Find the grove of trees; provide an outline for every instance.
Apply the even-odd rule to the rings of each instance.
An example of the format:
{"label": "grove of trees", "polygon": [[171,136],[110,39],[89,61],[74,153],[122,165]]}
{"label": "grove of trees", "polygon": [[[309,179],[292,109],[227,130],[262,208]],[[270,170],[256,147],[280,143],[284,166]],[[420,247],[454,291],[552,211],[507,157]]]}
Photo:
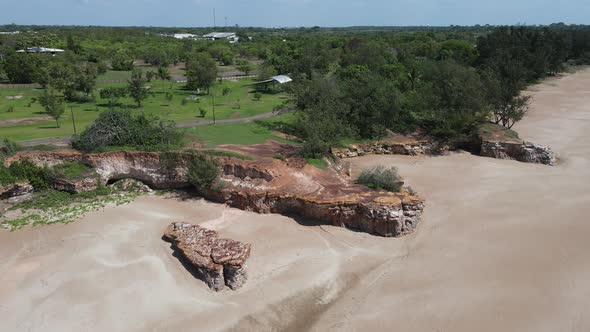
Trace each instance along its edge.
{"label": "grove of trees", "polygon": [[[281,29],[241,28],[235,30],[241,39],[237,44],[188,39],[180,40],[170,37],[172,33],[190,33],[201,34],[211,31],[203,28],[149,28],[18,26],[13,25],[0,27],[4,31],[20,30],[19,34],[0,35],[0,78],[12,83],[37,83],[54,95],[69,101],[86,101],[93,98],[97,76],[109,69],[131,71],[139,60],[156,67],[149,77],[167,81],[171,76],[169,66],[183,62],[187,79],[186,88],[208,90],[216,81],[219,66],[227,66],[248,74],[255,73],[261,81],[277,74],[289,74],[295,81],[285,88],[298,108],[294,132],[304,140],[304,153],[315,156],[328,152],[344,138],[370,139],[379,138],[389,132],[418,132],[449,141],[461,140],[469,136],[483,123],[491,121],[509,128],[526,115],[530,98],[522,93],[527,86],[549,75],[555,75],[572,66],[590,64],[590,26],[555,24],[547,26],[400,27]],[[104,89],[99,93],[114,107],[120,98],[131,95],[139,107],[148,93],[145,74],[138,70],[134,70],[126,88]],[[57,55],[15,53],[20,49],[33,46],[64,48],[66,53]],[[58,104],[48,97],[46,109],[59,109]]]}

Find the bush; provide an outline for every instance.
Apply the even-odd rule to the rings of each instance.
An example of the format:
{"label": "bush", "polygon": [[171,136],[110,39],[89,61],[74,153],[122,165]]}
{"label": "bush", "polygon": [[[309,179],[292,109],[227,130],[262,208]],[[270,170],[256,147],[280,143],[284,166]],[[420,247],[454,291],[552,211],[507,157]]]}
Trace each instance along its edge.
{"label": "bush", "polygon": [[2,163],[0,159],[0,186],[1,186],[13,183],[17,180],[7,167],[5,167],[3,161]]}
{"label": "bush", "polygon": [[229,95],[232,91],[232,89],[228,87],[224,87],[222,91],[222,95],[225,96]]}
{"label": "bush", "polygon": [[204,118],[206,116],[207,112],[207,110],[201,107],[199,109],[199,113],[200,117]]}
{"label": "bush", "polygon": [[157,117],[149,117],[142,114],[133,116],[129,110],[109,110],[100,114],[98,118],[79,135],[74,137],[72,144],[74,148],[85,151],[94,151],[111,147],[117,147],[124,146],[148,150],[158,150],[181,146],[183,136],[181,132],[175,128],[174,122],[161,120]]}
{"label": "bush", "polygon": [[260,101],[261,97],[262,99],[262,94],[260,92],[256,92],[254,95],[254,99],[257,101]]}
{"label": "bush", "polygon": [[10,113],[14,112],[14,106],[10,106],[7,108],[7,112]]}
{"label": "bush", "polygon": [[0,142],[0,159],[4,157],[12,156],[13,155],[17,152],[22,149],[18,144],[11,140],[7,138],[4,138],[2,142]]}
{"label": "bush", "polygon": [[384,166],[378,166],[373,168],[363,170],[357,179],[356,183],[365,185],[373,189],[381,189],[393,192],[398,192],[402,189],[403,183],[400,178],[396,167],[385,168]]}
{"label": "bush", "polygon": [[47,169],[37,166],[28,160],[15,161],[17,162],[12,163],[8,169],[10,173],[14,178],[16,180],[28,180],[35,190],[39,191],[40,190],[48,189],[50,185],[49,177]]}
{"label": "bush", "polygon": [[190,183],[200,190],[212,188],[211,187],[220,174],[220,166],[215,159],[202,153],[194,153],[191,157],[188,166],[188,176]]}

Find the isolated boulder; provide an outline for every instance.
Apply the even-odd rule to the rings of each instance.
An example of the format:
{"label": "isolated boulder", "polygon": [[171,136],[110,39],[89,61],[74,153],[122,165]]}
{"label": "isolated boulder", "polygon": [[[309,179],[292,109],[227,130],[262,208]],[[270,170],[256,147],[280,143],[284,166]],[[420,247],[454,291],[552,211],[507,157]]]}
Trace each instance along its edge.
{"label": "isolated boulder", "polygon": [[164,238],[172,243],[174,249],[185,262],[193,274],[203,280],[213,291],[221,291],[226,285],[233,290],[240,288],[247,281],[246,261],[250,256],[251,245],[228,239],[220,239],[217,232],[199,226],[186,223],[174,222],[169,225],[165,231]]}

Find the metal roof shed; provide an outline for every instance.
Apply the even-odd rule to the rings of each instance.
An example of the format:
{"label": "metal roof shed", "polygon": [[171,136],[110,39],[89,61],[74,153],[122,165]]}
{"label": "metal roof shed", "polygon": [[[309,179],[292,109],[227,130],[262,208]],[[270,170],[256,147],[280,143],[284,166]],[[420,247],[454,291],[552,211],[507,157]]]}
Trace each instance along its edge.
{"label": "metal roof shed", "polygon": [[283,84],[288,83],[293,81],[289,76],[283,75],[276,75],[278,76],[274,76],[267,80],[262,81],[253,83],[253,85],[256,85],[257,87],[264,86],[264,89],[267,90],[269,85],[270,84],[274,85],[279,84]]}

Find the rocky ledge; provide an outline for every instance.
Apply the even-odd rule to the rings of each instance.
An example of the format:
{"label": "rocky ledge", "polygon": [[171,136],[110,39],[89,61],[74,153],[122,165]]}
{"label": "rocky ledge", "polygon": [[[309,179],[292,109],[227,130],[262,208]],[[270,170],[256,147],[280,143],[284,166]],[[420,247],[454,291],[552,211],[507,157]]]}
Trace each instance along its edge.
{"label": "rocky ledge", "polygon": [[350,158],[373,154],[396,155],[411,155],[438,154],[447,151],[451,148],[446,145],[424,137],[417,137],[394,134],[384,139],[372,142],[361,144],[356,144],[343,148],[337,148],[333,149],[333,154],[339,158]]}
{"label": "rocky ledge", "polygon": [[554,152],[546,146],[540,145],[525,141],[519,138],[517,133],[511,130],[495,124],[488,124],[479,129],[478,139],[481,149],[479,155],[499,159],[506,159],[529,163],[533,163],[554,166],[557,164],[557,158]]}
{"label": "rocky ledge", "polygon": [[247,279],[246,262],[250,255],[251,246],[237,241],[226,239],[220,239],[216,231],[206,229],[200,226],[186,223],[173,222],[169,225],[165,231],[164,238],[172,243],[174,249],[189,266],[190,270],[198,277],[204,281],[213,290],[218,291],[223,290],[225,286],[235,290],[243,286]]}
{"label": "rocky ledge", "polygon": [[[334,167],[322,170],[298,160],[289,159],[283,160],[259,156],[256,160],[245,160],[220,156],[218,160],[222,167],[222,173],[214,190],[207,190],[202,193],[207,199],[241,209],[262,213],[275,213],[317,220],[330,224],[388,237],[395,237],[412,233],[419,223],[424,206],[424,199],[404,189],[397,193],[374,191],[364,186],[355,184],[350,177]],[[39,165],[52,166],[66,161],[79,162],[94,168],[103,184],[111,183],[117,180],[128,178],[139,180],[155,188],[163,189],[189,187],[186,164],[181,160],[174,168],[164,167],[159,153],[132,151],[87,154],[71,150],[20,153],[5,161],[9,163],[18,159],[28,159]]]}

